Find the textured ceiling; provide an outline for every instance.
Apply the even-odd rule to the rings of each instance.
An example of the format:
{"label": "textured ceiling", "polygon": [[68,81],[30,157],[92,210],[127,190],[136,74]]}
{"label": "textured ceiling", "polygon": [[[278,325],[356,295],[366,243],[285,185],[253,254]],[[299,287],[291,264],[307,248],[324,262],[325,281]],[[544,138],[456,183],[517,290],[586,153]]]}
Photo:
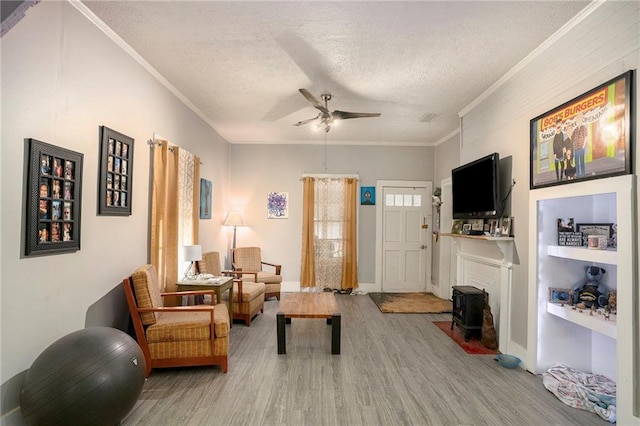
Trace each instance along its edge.
{"label": "textured ceiling", "polygon": [[[292,2],[140,1],[84,1],[87,7],[157,70],[196,107],[225,139],[232,143],[309,143],[322,141],[323,132],[312,132],[310,125],[292,126],[296,122],[314,117],[318,112],[297,90],[305,87],[319,100],[321,93],[332,93],[329,110],[382,113],[381,117],[344,120],[327,134],[329,143],[424,145],[436,143],[459,128],[458,113],[584,8],[589,2],[567,1],[547,1],[341,2],[296,1]],[[429,114],[431,120],[420,119]]]}

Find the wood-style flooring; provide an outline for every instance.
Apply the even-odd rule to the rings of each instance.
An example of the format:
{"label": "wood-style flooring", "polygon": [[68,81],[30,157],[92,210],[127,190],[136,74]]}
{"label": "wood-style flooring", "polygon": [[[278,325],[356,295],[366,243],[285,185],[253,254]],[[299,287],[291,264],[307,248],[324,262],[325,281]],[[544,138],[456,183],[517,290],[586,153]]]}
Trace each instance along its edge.
{"label": "wood-style flooring", "polygon": [[337,295],[336,299],[342,316],[342,342],[340,355],[331,355],[331,328],[324,319],[295,319],[287,326],[287,355],[277,355],[276,318],[279,302],[275,299],[266,300],[264,314],[258,314],[249,327],[237,322],[231,330],[230,341],[229,372],[225,374],[217,367],[200,367],[153,370],[135,407],[121,423],[128,425],[448,425],[606,425],[596,414],[567,407],[543,387],[541,378],[520,369],[505,369],[495,362],[492,355],[468,355],[431,322],[451,319],[448,314],[382,314],[367,295]]}

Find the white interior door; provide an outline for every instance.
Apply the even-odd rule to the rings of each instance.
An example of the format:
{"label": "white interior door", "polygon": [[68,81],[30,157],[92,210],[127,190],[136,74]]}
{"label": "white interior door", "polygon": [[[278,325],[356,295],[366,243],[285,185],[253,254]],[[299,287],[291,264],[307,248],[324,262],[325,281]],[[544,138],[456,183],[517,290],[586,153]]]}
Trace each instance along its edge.
{"label": "white interior door", "polygon": [[432,183],[423,181],[422,186],[383,186],[381,203],[382,207],[382,278],[381,286],[383,292],[397,292],[426,291],[426,284],[431,275],[431,203]]}

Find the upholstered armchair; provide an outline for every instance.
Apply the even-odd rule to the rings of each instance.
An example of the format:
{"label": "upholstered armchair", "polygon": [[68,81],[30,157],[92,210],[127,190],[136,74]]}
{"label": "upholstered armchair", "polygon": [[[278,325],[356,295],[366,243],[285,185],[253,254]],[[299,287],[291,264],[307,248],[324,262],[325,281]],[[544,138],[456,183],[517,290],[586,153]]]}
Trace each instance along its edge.
{"label": "upholstered armchair", "polygon": [[212,301],[216,299],[213,290],[163,293],[159,291],[157,273],[154,265],[143,265],[122,281],[137,340],[143,352],[145,360],[145,374],[147,378],[153,368],[208,365],[220,365],[223,372],[227,373],[228,365],[229,333],[230,321],[228,310],[225,304],[170,307],[164,307],[163,298],[169,296],[200,295],[211,294]]}
{"label": "upholstered armchair", "polygon": [[[221,270],[220,256],[218,252],[208,252],[203,254],[203,259],[198,264],[198,269],[200,273],[205,273],[217,276],[226,275],[231,275],[235,277],[233,287],[233,307],[232,318],[244,321],[247,326],[250,326],[252,319],[260,312],[264,312],[265,284],[261,282],[242,281],[241,277],[243,272],[227,271]],[[223,298],[229,294],[225,291]]]}
{"label": "upholstered armchair", "polygon": [[[252,274],[243,275],[243,281],[265,282],[265,300],[271,297],[275,297],[280,301],[280,292],[282,279],[281,272],[281,265],[265,262],[261,258],[261,251],[259,247],[240,247],[232,250],[232,262],[234,270],[243,272],[244,273],[249,272]],[[268,266],[272,271],[263,270],[263,266]]]}

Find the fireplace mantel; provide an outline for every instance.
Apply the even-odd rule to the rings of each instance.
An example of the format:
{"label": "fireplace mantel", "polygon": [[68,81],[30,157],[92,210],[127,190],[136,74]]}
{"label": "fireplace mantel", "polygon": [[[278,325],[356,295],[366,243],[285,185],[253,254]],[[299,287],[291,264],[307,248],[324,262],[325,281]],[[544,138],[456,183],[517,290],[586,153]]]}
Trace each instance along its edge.
{"label": "fireplace mantel", "polygon": [[468,285],[486,290],[489,294],[489,302],[494,318],[494,325],[497,329],[500,352],[509,353],[510,319],[512,272],[514,251],[514,237],[477,236],[458,234],[442,234],[452,238],[456,249],[457,267],[457,285]]}

